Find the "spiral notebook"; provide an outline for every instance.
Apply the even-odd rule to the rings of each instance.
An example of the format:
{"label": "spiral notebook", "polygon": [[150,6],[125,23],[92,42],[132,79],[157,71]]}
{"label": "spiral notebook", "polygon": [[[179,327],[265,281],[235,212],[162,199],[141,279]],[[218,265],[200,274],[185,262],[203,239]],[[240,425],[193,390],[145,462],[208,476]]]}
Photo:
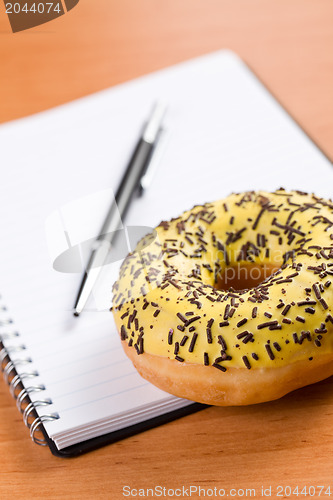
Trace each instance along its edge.
{"label": "spiral notebook", "polygon": [[333,177],[331,163],[237,56],[229,51],[219,51],[149,75],[52,110],[0,126],[2,171],[0,189],[0,226],[1,242],[0,277],[2,291],[1,330],[1,363],[4,376],[35,442],[49,445],[53,453],[63,456],[77,454],[184,415],[202,407],[159,391],[140,377],[122,351],[111,313],[111,286],[121,262],[121,253],[104,269],[87,309],[78,320],[71,311],[81,276],[74,264],[61,267],[59,257],[96,235],[113,192],[116,188],[146,116],[155,100],[161,98],[168,102],[167,128],[169,139],[155,171],[151,186],[142,197],[134,201],[126,221],[126,227],[151,227],[196,204],[224,197],[233,191],[260,189],[272,190],[282,186],[315,192],[329,198]]}

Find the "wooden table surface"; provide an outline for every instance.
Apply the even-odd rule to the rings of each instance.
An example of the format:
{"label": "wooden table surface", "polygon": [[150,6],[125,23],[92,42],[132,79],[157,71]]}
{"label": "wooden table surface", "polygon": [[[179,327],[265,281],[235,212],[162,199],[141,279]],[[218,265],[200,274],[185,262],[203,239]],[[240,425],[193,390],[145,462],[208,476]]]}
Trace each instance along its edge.
{"label": "wooden table surface", "polygon": [[[333,159],[333,2],[329,0],[170,0],[164,2],[155,0],[82,0],[75,8],[64,16],[38,28],[13,34],[1,2],[0,15],[0,123],[36,112],[204,53],[226,47],[236,51],[257,73],[271,90],[327,154]],[[53,457],[47,449],[33,445],[4,383],[0,380],[0,498],[100,498],[121,499],[124,485],[133,488],[153,488],[159,485],[168,488],[195,487],[224,489],[233,498],[250,497],[246,489],[256,488],[256,498],[263,498],[261,488],[265,488],[267,497],[278,498],[289,496],[288,488],[278,496],[277,486],[296,488],[325,486],[320,497],[328,498],[328,485],[333,496],[333,379],[298,391],[276,402],[241,408],[211,408],[80,457],[66,460]],[[320,498],[318,488],[313,498]],[[245,490],[237,493],[232,488]],[[171,492],[163,498],[172,498]]]}

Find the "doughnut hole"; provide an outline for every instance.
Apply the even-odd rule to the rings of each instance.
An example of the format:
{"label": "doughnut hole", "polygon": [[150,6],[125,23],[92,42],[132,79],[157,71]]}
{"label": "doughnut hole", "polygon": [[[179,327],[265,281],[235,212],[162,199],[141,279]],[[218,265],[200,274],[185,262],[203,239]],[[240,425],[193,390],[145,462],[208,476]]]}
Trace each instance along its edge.
{"label": "doughnut hole", "polygon": [[237,291],[254,288],[261,284],[266,279],[276,272],[280,267],[279,265],[270,263],[242,263],[231,266],[227,266],[218,273],[217,277],[217,281],[214,286],[219,290],[228,290],[231,288]]}
{"label": "doughnut hole", "polygon": [[222,249],[221,248],[215,253],[211,254],[212,258],[211,267],[215,269],[213,286],[218,290],[227,291],[231,289],[235,291],[249,290],[259,286],[266,280],[280,269],[284,262],[288,261],[292,257],[292,253],[288,255],[289,248],[282,245],[278,245],[267,236],[265,247],[259,247],[255,245],[255,237],[249,239],[246,243],[238,242]]}

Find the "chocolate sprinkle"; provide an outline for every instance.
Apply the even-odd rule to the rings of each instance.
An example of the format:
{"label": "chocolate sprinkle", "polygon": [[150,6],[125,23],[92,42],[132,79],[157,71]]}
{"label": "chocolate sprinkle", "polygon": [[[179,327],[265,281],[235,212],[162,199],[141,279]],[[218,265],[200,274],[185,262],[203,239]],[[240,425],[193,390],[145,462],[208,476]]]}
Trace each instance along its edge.
{"label": "chocolate sprinkle", "polygon": [[180,346],[184,346],[187,341],[189,337],[186,335],[185,334],[180,343]]}
{"label": "chocolate sprinkle", "polygon": [[259,330],[267,327],[274,326],[278,325],[278,321],[276,320],[272,320],[274,321],[271,321],[263,323],[257,325],[257,329],[259,329]]}
{"label": "chocolate sprinkle", "polygon": [[226,367],[223,366],[218,364],[218,363],[215,362],[211,365],[214,367],[224,372],[227,370]]}
{"label": "chocolate sprinkle", "polygon": [[273,345],[277,351],[281,351],[281,348],[279,344],[277,343],[279,342],[273,342]]}
{"label": "chocolate sprinkle", "polygon": [[124,325],[121,326],[120,334],[121,340],[126,340],[128,337],[128,335]]}
{"label": "chocolate sprinkle", "polygon": [[249,361],[246,355],[245,354],[242,358],[243,361],[247,369],[251,369],[251,366]]}
{"label": "chocolate sprinkle", "polygon": [[238,322],[236,326],[239,327],[243,326],[248,320],[246,319],[248,318],[244,318]]}
{"label": "chocolate sprinkle", "polygon": [[319,301],[325,310],[329,309],[328,308],[328,306],[326,302],[323,298],[320,298]]}
{"label": "chocolate sprinkle", "polygon": [[286,315],[291,307],[291,306],[289,303],[288,306],[287,304],[281,313],[282,315]]}
{"label": "chocolate sprinkle", "polygon": [[223,350],[226,350],[227,348],[226,342],[225,341],[222,336],[223,335],[218,335],[218,342],[221,346]]}
{"label": "chocolate sprinkle", "polygon": [[193,352],[194,348],[198,335],[197,333],[194,333],[192,337],[190,345],[188,350],[190,351],[188,352]]}
{"label": "chocolate sprinkle", "polygon": [[275,357],[269,344],[266,344],[265,347],[266,350],[270,359],[273,360],[275,359]]}

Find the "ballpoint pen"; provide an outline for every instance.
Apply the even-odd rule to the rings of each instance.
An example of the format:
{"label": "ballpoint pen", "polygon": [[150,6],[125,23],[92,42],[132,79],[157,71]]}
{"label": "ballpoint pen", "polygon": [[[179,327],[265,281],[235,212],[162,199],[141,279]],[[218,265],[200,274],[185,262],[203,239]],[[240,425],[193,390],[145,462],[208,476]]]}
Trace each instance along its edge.
{"label": "ballpoint pen", "polygon": [[141,190],[145,188],[148,166],[153,156],[154,149],[159,139],[162,128],[162,122],[166,109],[166,105],[159,101],[154,107],[149,119],[135,148],[116,193],[115,198],[111,205],[104,221],[101,229],[93,245],[91,252],[80,286],[74,307],[74,315],[77,316],[81,313],[92,291],[103,265],[107,258],[117,230],[121,228],[123,219],[125,216],[134,195]]}

